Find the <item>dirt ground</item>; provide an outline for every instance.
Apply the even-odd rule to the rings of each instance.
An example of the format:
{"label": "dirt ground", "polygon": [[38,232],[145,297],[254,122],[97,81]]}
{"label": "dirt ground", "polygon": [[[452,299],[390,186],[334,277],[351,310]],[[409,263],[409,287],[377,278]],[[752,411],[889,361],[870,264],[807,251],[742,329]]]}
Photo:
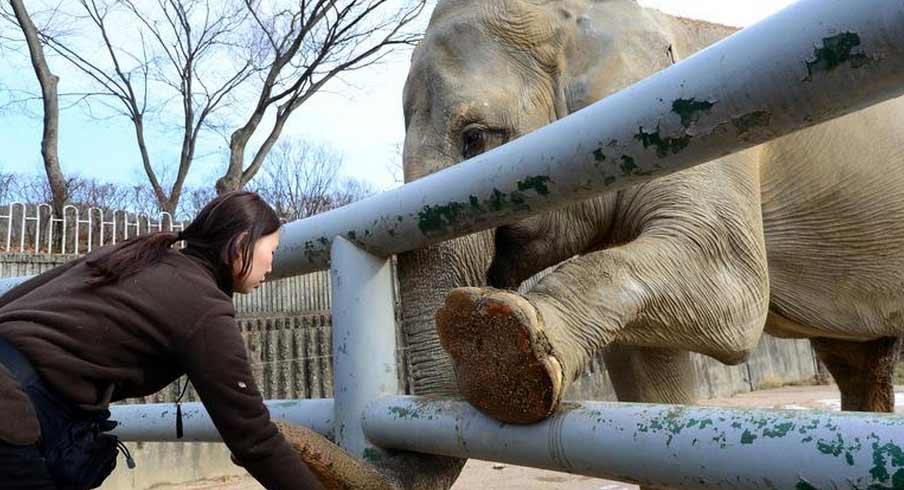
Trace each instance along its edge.
{"label": "dirt ground", "polygon": [[[616,482],[543,470],[476,460],[470,460],[452,490],[638,490],[637,486]],[[732,398],[709,400],[704,404],[714,406],[775,408],[784,409],[805,409],[840,410],[840,402],[836,386],[792,386],[738,395]],[[261,486],[248,477],[211,481],[205,481],[175,486],[159,486],[154,490],[263,490]],[[898,386],[896,392],[896,403],[898,413],[904,414],[904,386]]]}

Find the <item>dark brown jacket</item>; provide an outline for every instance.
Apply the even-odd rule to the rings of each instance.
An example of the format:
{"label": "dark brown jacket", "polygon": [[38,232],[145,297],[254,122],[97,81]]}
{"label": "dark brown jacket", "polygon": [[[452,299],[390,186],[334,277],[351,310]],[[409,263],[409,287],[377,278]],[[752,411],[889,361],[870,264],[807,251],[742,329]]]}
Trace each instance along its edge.
{"label": "dark brown jacket", "polygon": [[[10,342],[31,361],[46,384],[67,400],[85,410],[105,409],[113,401],[153,394],[186,373],[229,449],[247,470],[268,489],[306,488],[299,483],[310,480],[310,473],[272,423],[250,369],[243,340],[234,320],[231,273],[192,249],[168,252],[162,261],[115,284],[97,287],[87,284],[91,274],[86,264],[94,255],[78,259],[29,280],[0,297],[0,336]],[[40,432],[32,405],[8,370],[0,366],[0,441],[22,445],[37,442]],[[94,254],[109,253],[103,249]]]}

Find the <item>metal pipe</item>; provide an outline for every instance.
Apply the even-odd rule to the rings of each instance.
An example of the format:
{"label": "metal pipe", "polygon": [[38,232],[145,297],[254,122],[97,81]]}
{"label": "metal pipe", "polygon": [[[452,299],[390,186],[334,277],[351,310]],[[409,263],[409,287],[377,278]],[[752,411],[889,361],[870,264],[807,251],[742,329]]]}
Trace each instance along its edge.
{"label": "metal pipe", "polygon": [[439,455],[490,460],[661,487],[688,490],[822,489],[857,488],[898,489],[904,482],[904,417],[880,414],[720,408],[597,402],[567,403],[550,419],[531,426],[505,425],[482,415],[465,402],[429,400],[417,397],[385,397],[368,406],[364,430],[370,440],[384,447]]}
{"label": "metal pipe", "polygon": [[371,255],[341,237],[333,241],[331,279],[333,304],[332,313],[332,324],[336,434],[335,442],[354,456],[376,462],[386,456],[383,451],[367,441],[361,428],[364,411],[368,402],[385,395],[394,395],[399,393],[396,353],[396,333],[390,260]]}
{"label": "metal pipe", "polygon": [[275,265],[275,276],[284,277],[327,268],[331,240],[338,234],[379,256],[388,256],[508,223],[610,191],[621,189],[738,151],[897,96],[904,94],[904,7],[901,2],[884,0],[804,0],[630,87],[569,116],[471,160],[395,189],[329,212],[286,225]]}
{"label": "metal pipe", "polygon": [[28,276],[23,276],[8,278],[0,278],[0,297],[13,288],[18,285],[35,276],[33,274]]}
{"label": "metal pipe", "polygon": [[[197,402],[181,403],[182,409],[184,436],[180,439],[176,439],[176,408],[174,403],[123,405],[114,405],[110,407],[111,419],[120,423],[112,432],[125,442],[222,442],[220,436],[203,405]],[[303,400],[265,400],[272,419],[284,420],[294,424],[305,426],[329,438],[333,438],[334,403],[333,399],[307,399]]]}

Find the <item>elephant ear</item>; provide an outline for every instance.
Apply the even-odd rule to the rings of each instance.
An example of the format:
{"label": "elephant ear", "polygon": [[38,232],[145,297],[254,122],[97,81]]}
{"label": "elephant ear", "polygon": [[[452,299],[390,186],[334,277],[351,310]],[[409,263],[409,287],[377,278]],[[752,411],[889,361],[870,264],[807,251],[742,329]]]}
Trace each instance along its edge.
{"label": "elephant ear", "polygon": [[725,38],[737,32],[739,28],[712,23],[700,20],[669,16],[660,13],[660,23],[666,26],[671,43],[669,53],[675,62],[686,58],[698,51]]}
{"label": "elephant ear", "polygon": [[484,3],[484,22],[489,32],[504,43],[515,49],[529,54],[544,73],[548,76],[551,83],[550,89],[557,119],[569,114],[566,84],[563,82],[566,62],[564,51],[573,38],[573,30],[567,27],[573,15],[562,0],[501,0]]}

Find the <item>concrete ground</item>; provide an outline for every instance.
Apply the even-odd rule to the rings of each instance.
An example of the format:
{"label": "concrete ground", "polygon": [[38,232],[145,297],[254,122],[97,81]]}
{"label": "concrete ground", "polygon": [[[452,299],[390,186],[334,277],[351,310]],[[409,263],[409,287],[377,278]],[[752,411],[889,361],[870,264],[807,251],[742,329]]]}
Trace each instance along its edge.
{"label": "concrete ground", "polygon": [[[484,461],[470,460],[452,490],[637,490],[638,486],[599,479]],[[836,386],[792,386],[737,395],[732,398],[709,400],[703,404],[713,406],[835,410],[840,410],[839,395]],[[248,477],[211,481],[205,481],[175,486],[157,486],[154,490],[263,490],[261,486]],[[904,386],[899,386],[896,395],[897,412],[904,415]]]}

